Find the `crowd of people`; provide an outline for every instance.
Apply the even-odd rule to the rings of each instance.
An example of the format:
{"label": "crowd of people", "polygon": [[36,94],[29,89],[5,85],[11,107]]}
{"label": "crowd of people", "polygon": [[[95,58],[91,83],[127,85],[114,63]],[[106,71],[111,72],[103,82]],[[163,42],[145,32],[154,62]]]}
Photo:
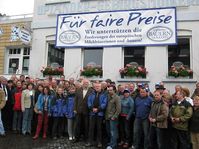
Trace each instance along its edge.
{"label": "crowd of people", "polygon": [[97,81],[91,82],[87,79],[83,78],[76,80],[73,77],[66,81],[64,75],[58,80],[51,77],[44,79],[32,79],[27,76],[21,75],[18,79],[15,75],[8,80],[2,76],[0,78],[0,133],[1,137],[5,137],[7,131],[11,131],[16,134],[29,135],[33,134],[33,139],[38,139],[42,130],[42,138],[50,137],[56,139],[67,137],[73,143],[84,141],[86,147],[95,146],[100,148],[105,147],[112,149],[121,148],[148,149],[199,149],[199,83],[196,84],[196,88],[191,97],[189,89],[180,85],[175,85],[175,92],[171,94],[165,87],[162,82],[155,84],[154,89],[149,89],[148,84],[140,83],[136,84],[132,82],[120,84],[117,84],[109,79],[101,82]]}

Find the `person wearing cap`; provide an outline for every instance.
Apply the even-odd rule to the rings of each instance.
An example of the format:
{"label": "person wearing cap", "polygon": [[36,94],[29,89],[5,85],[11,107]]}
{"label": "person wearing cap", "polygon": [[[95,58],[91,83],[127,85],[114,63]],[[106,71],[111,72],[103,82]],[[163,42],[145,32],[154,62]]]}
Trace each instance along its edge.
{"label": "person wearing cap", "polygon": [[131,95],[132,98],[135,99],[139,96],[140,92],[139,94],[141,88],[144,88],[144,84],[142,83],[137,83],[137,88]]}
{"label": "person wearing cap", "polygon": [[[134,131],[134,145],[135,149],[139,149],[140,148],[142,144],[141,141],[143,137],[144,139],[144,149],[147,149],[148,147],[149,142],[148,141],[149,126],[149,122],[148,117],[150,112],[152,100],[152,97],[148,95],[148,90],[144,88],[141,88],[139,93],[140,93],[138,97],[135,100],[135,114]],[[144,135],[144,136],[141,135],[145,134]],[[133,149],[133,146],[132,147]]]}
{"label": "person wearing cap", "polygon": [[134,101],[130,95],[130,91],[127,89],[125,89],[123,93],[123,97],[121,99],[121,112],[119,118],[120,137],[120,141],[121,140],[119,144],[121,146],[123,146],[123,148],[128,148],[129,146],[129,141],[130,137],[128,136],[130,136],[129,131],[129,125],[130,125],[129,121],[134,111]]}
{"label": "person wearing cap", "polygon": [[164,90],[167,89],[162,85],[158,85],[160,86],[156,87],[156,90],[158,90],[162,96]]}

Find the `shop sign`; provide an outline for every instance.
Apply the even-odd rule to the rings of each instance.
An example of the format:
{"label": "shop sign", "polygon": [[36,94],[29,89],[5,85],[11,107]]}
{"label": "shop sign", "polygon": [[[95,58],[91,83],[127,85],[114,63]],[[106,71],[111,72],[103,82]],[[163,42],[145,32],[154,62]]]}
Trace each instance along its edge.
{"label": "shop sign", "polygon": [[31,36],[30,32],[24,29],[21,29],[20,33],[19,37],[20,36],[21,41],[27,44],[31,42]]}
{"label": "shop sign", "polygon": [[102,12],[83,13],[61,14],[57,16],[56,41],[56,47],[90,47],[123,46],[130,46],[163,45],[172,45],[176,44],[176,10],[173,6],[172,8],[143,9],[137,10],[110,11]]}

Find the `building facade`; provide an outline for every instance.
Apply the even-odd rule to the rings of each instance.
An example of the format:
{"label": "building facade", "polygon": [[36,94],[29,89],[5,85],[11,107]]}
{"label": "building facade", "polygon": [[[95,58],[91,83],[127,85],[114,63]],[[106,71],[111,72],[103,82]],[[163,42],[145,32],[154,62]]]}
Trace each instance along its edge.
{"label": "building facade", "polygon": [[27,76],[29,69],[29,64],[31,45],[31,27],[32,17],[28,15],[22,15],[18,16],[15,16],[11,17],[5,16],[0,17],[0,74],[4,74],[5,76],[9,76],[13,74],[26,74]]}
{"label": "building facade", "polygon": [[[153,88],[154,84],[161,81],[164,82],[166,87],[173,89],[174,85],[179,84],[185,85],[192,89],[196,86],[193,85],[199,80],[199,68],[198,66],[199,62],[198,58],[199,54],[199,41],[198,43],[199,32],[198,28],[199,22],[199,1],[175,1],[169,0],[165,2],[160,0],[151,1],[149,0],[104,0],[102,1],[96,0],[35,0],[34,9],[34,13],[32,25],[33,34],[32,45],[32,50],[30,53],[30,61],[29,74],[38,77],[42,77],[41,67],[49,65],[52,63],[57,63],[61,66],[64,66],[64,73],[67,78],[73,77],[77,79],[80,75],[80,70],[89,63],[94,63],[103,67],[103,75],[101,79],[102,80],[109,78],[117,82],[125,82],[129,81],[138,82],[145,82],[149,83],[151,88]],[[151,46],[105,47],[100,47],[62,48],[55,47],[57,18],[57,14],[63,14],[89,12],[111,11],[120,10],[139,9],[158,8],[162,8],[164,7],[176,7],[177,21],[177,39],[178,43],[177,45]],[[148,71],[146,78],[125,79],[121,77],[119,70],[129,63],[135,63],[139,65],[143,65]],[[180,78],[172,78],[168,76],[169,70],[172,65],[178,65],[181,64],[193,70],[193,75],[187,79],[186,77]]]}

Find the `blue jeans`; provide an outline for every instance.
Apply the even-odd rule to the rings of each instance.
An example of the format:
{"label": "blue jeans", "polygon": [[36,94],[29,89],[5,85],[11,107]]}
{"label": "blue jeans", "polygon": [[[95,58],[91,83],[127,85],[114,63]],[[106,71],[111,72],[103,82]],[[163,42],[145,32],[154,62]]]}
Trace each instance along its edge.
{"label": "blue jeans", "polygon": [[148,141],[149,127],[149,123],[148,119],[143,119],[135,118],[134,127],[134,143],[135,149],[139,149],[141,145],[141,139],[143,138],[142,135],[144,132],[144,149],[148,149],[149,139]]}
{"label": "blue jeans", "polygon": [[13,127],[12,125],[13,130],[17,130],[20,131],[21,129],[22,113],[21,111],[14,111],[13,120]]}
{"label": "blue jeans", "polygon": [[111,146],[113,149],[117,147],[118,132],[118,120],[108,120],[106,123],[107,134],[108,134],[110,138],[110,143],[109,141],[108,146]]}
{"label": "blue jeans", "polygon": [[23,113],[23,120],[22,129],[22,133],[25,134],[26,132],[31,133],[31,123],[33,115],[33,108],[25,108],[25,111]]}
{"label": "blue jeans", "polygon": [[1,109],[0,112],[0,132],[1,136],[3,134],[5,134],[4,126],[3,125],[1,117]]}

